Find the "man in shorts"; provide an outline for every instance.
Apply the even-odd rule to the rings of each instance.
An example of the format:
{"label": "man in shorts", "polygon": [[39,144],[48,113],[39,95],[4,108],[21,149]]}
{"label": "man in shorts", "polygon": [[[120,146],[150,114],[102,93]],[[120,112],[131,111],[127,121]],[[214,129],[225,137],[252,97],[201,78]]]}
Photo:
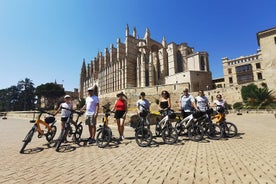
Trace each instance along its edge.
{"label": "man in shorts", "polygon": [[99,101],[98,97],[94,94],[94,87],[90,87],[92,88],[88,88],[88,96],[86,97],[86,101],[84,107],[81,109],[86,109],[86,118],[85,122],[87,126],[88,125],[90,137],[88,139],[89,144],[95,143],[96,126],[98,113],[99,109]]}

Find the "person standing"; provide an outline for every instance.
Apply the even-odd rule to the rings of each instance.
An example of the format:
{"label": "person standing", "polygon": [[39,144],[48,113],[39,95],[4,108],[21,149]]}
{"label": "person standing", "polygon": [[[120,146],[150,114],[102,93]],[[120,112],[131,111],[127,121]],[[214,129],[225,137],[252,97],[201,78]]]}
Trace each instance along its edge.
{"label": "person standing", "polygon": [[164,89],[161,93],[161,97],[159,101],[159,108],[160,110],[169,109],[171,108],[171,101],[169,92],[165,90]]}
{"label": "person standing", "polygon": [[116,121],[118,127],[119,137],[119,141],[120,141],[124,140],[124,125],[126,117],[127,111],[127,96],[122,92],[117,94],[117,99],[113,108],[112,109],[113,112],[115,112],[115,116],[113,117],[117,120]]}
{"label": "person standing", "polygon": [[62,121],[61,127],[62,131],[65,127],[65,124],[69,117],[70,119],[71,115],[71,111],[69,110],[72,110],[72,106],[71,99],[70,95],[65,95],[64,98],[65,102],[61,103],[59,107],[55,113],[54,112],[54,117],[60,110],[61,112],[61,123]]}
{"label": "person standing", "polygon": [[[145,97],[145,93],[143,92],[140,93],[140,98],[137,102],[136,104],[137,108],[137,112],[139,116],[144,118],[145,117],[147,116],[149,111],[150,111],[150,103]],[[146,123],[149,128],[149,123],[148,121],[144,122]]]}
{"label": "person standing", "polygon": [[208,108],[209,110],[209,101],[205,95],[203,90],[201,90],[198,92],[198,96],[195,98],[197,109],[200,109],[198,110],[205,112]]}
{"label": "person standing", "polygon": [[95,142],[95,138],[96,130],[97,119],[99,108],[99,101],[98,97],[94,94],[94,87],[90,87],[89,89],[88,87],[88,95],[86,98],[85,104],[82,109],[85,109],[86,111],[86,118],[85,122],[88,127],[90,136],[88,139],[89,144],[91,144]]}
{"label": "person standing", "polygon": [[213,102],[216,109],[217,110],[222,107],[226,112],[227,110],[227,104],[225,100],[223,99],[221,94],[217,94],[216,98],[217,99],[213,101],[215,102]]}
{"label": "person standing", "polygon": [[191,114],[193,109],[197,109],[197,107],[195,103],[195,99],[190,93],[189,95],[189,91],[186,87],[183,91],[183,94],[181,94],[179,102],[179,106],[180,106],[181,113],[183,117],[184,118],[190,115]]}

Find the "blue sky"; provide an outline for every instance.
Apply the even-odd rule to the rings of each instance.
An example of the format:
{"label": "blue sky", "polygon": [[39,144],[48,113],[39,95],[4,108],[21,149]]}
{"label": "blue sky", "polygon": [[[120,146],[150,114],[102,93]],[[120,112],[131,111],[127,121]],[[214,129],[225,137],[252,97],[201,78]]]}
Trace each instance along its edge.
{"label": "blue sky", "polygon": [[79,78],[83,59],[89,62],[97,55],[98,51],[103,52],[105,48],[109,48],[111,43],[115,45],[118,37],[124,42],[126,23],[130,27],[130,34],[135,26],[138,37],[144,37],[146,28],[150,28],[151,38],[161,42],[164,35],[168,43],[173,42],[178,44],[184,42],[198,51],[207,51],[209,55],[210,67],[213,78],[223,77],[221,58],[227,57],[231,59],[247,55],[255,54],[258,48],[256,33],[276,26],[276,0],[270,0],[194,0],[190,1],[184,0],[93,0],[0,0],[0,89],[7,88],[26,78],[31,79],[36,86],[49,82],[55,81],[64,85],[65,89],[71,91],[79,86]]}

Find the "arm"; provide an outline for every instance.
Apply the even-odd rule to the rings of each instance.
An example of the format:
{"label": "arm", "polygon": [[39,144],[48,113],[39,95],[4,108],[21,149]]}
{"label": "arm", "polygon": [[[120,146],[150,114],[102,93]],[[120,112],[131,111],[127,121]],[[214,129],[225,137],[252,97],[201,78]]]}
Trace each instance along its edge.
{"label": "arm", "polygon": [[99,109],[99,103],[97,103],[96,106],[96,111],[94,115],[95,118],[97,118]]}
{"label": "arm", "polygon": [[57,110],[53,115],[55,116],[61,109],[62,105],[61,107],[61,103],[59,107]]}
{"label": "arm", "polygon": [[112,109],[110,110],[113,112],[115,112],[116,109],[115,109],[117,101],[118,100],[116,100],[114,105]]}
{"label": "arm", "polygon": [[171,106],[171,100],[172,99],[168,98],[168,107],[170,110]]}

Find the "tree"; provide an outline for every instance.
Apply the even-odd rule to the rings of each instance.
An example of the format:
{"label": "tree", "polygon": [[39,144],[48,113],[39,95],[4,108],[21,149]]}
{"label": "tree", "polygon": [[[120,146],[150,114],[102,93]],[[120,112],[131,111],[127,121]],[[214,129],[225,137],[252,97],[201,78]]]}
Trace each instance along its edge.
{"label": "tree", "polygon": [[47,83],[39,86],[37,86],[36,90],[36,94],[38,97],[38,99],[44,98],[46,103],[45,106],[46,108],[53,109],[54,107],[54,105],[58,98],[59,98],[65,94],[64,88],[62,86],[55,83]]}
{"label": "tree", "polygon": [[250,85],[242,87],[241,92],[243,100],[248,106],[251,106],[259,108],[263,108],[271,103],[272,103],[274,98],[272,94],[274,92],[271,90],[269,90],[266,84],[262,84],[262,87],[258,88],[256,85],[252,84],[250,84]]}
{"label": "tree", "polygon": [[34,108],[35,96],[35,90],[33,82],[28,78],[25,78],[25,80],[22,80],[18,82],[17,86],[20,91],[19,98],[20,98],[19,102],[22,110],[30,110]]}

